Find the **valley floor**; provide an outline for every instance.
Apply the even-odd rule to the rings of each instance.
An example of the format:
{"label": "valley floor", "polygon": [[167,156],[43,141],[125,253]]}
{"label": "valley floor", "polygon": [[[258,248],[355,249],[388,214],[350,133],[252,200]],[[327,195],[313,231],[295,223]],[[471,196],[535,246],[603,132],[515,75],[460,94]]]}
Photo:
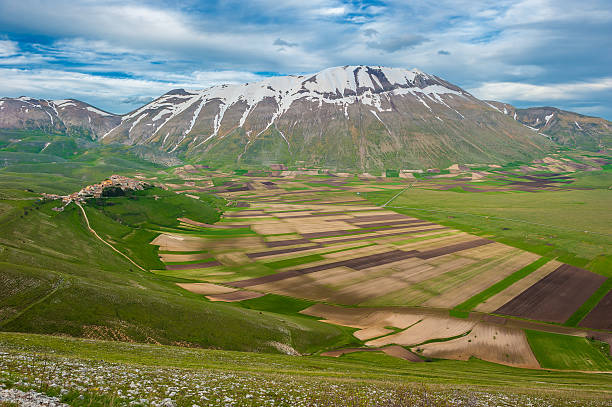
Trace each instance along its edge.
{"label": "valley floor", "polygon": [[[612,397],[612,273],[612,238],[609,234],[610,171],[606,164],[586,173],[559,166],[572,160],[558,156],[553,161],[558,170],[506,168],[402,178],[285,172],[274,176],[258,172],[230,174],[191,165],[163,171],[142,170],[133,174],[158,186],[124,196],[93,199],[78,208],[73,202],[58,212],[56,201],[35,202],[31,192],[5,187],[0,209],[0,374],[1,394],[24,395],[16,391],[34,391],[72,405],[245,405],[588,406],[608,406]],[[18,185],[17,175],[3,173],[13,186]]]}

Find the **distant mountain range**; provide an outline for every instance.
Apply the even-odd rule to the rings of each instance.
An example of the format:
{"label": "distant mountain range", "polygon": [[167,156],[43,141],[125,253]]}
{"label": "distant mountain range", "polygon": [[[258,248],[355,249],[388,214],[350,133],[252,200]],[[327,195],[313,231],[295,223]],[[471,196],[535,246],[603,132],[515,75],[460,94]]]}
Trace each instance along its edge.
{"label": "distant mountain range", "polygon": [[416,70],[367,66],[346,66],[326,69],[314,75],[271,77],[259,82],[237,85],[222,85],[196,91],[176,89],[126,115],[114,115],[73,99],[52,101],[25,97],[0,99],[0,129],[40,129],[72,135],[85,135],[101,142],[148,146],[186,158],[218,165],[265,165],[276,163],[343,169],[423,168],[448,166],[453,163],[501,163],[527,160],[545,155],[556,143],[593,150],[606,149],[612,139],[612,123],[603,119],[585,116],[548,107],[521,109],[499,102],[479,100],[464,90],[436,76]]}

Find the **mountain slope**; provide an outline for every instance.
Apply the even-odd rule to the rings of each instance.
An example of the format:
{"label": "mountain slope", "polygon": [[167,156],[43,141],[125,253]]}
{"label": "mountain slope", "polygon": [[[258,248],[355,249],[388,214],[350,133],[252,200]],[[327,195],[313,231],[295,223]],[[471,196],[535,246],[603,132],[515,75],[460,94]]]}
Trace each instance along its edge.
{"label": "mountain slope", "polygon": [[74,99],[56,100],[37,99],[26,97],[17,98],[0,98],[0,129],[36,129],[73,135],[86,136],[94,138],[109,131],[121,122],[121,116],[109,113],[96,108],[88,104]]}
{"label": "mountain slope", "polygon": [[286,164],[290,166],[316,166],[339,169],[368,171],[386,169],[444,167],[454,163],[504,163],[512,161],[526,161],[544,156],[555,143],[594,151],[607,148],[612,141],[612,123],[600,118],[590,117],[549,107],[521,109],[499,102],[480,100],[458,87],[438,77],[416,70],[366,66],[346,66],[327,69],[313,75],[272,77],[259,82],[236,85],[222,85],[200,90],[175,89],[134,111],[122,116],[110,114],[78,100],[49,100],[24,97],[0,99],[0,129],[32,129],[87,137],[107,143],[120,143],[219,166]]}
{"label": "mountain slope", "polygon": [[557,143],[568,146],[582,148],[593,151],[604,150],[612,145],[612,122],[600,118],[588,116],[551,107],[536,107],[521,109],[505,103],[492,101],[486,101],[501,112],[512,117],[519,122],[542,134],[549,136]]}
{"label": "mountain slope", "polygon": [[416,168],[447,165],[456,162],[504,162],[531,158],[545,153],[549,144],[547,140],[461,89],[435,76],[415,70],[362,66],[343,66],[324,70],[314,75],[274,77],[256,83],[217,86],[200,91],[174,90],[122,118],[120,125],[102,137],[105,142],[118,142],[132,144],[152,144],[165,151],[185,154],[189,158],[199,159],[218,164],[234,164],[239,163],[259,165],[277,162],[293,165],[303,162],[309,165],[350,169]]}

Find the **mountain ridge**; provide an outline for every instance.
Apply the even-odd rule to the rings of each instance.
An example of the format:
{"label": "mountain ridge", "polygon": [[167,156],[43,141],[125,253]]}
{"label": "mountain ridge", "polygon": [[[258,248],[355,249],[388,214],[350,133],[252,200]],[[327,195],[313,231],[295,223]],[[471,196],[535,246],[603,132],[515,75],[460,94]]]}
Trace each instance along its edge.
{"label": "mountain ridge", "polygon": [[[420,168],[442,166],[457,162],[480,162],[501,163],[535,158],[546,153],[552,146],[548,138],[559,143],[596,150],[607,147],[612,129],[611,123],[599,118],[586,120],[568,112],[553,108],[519,109],[501,102],[479,100],[468,92],[438,77],[419,70],[358,65],[329,68],[315,74],[271,77],[258,82],[233,85],[219,85],[201,90],[174,89],[126,115],[113,115],[76,100],[51,101],[25,98],[2,98],[3,104],[20,103],[18,114],[12,120],[0,105],[0,128],[43,125],[59,131],[74,132],[82,131],[101,142],[148,146],[192,160],[208,162],[214,165],[267,165],[271,163],[333,167],[340,169]],[[39,106],[34,118],[23,118],[28,103]],[[576,124],[573,132],[566,132],[570,115]],[[536,126],[552,113],[548,126]],[[63,113],[70,104],[75,105],[70,116]]]}

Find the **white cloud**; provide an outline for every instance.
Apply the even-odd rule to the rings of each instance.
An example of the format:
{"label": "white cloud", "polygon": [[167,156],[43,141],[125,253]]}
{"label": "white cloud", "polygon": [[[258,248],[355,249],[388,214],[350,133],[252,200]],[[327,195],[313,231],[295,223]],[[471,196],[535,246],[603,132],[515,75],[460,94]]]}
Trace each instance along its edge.
{"label": "white cloud", "polygon": [[322,8],[315,11],[315,13],[324,16],[340,16],[346,14],[347,10],[345,7],[331,7],[329,8]]}
{"label": "white cloud", "polygon": [[[84,73],[118,72],[157,83],[194,83],[221,75],[229,75],[224,81],[256,80],[257,75],[248,77],[247,72],[305,73],[345,64],[370,64],[422,69],[464,87],[502,94],[502,90],[514,87],[508,84],[574,83],[586,78],[608,77],[612,59],[605,50],[612,48],[612,7],[607,0],[590,0],[577,7],[572,0],[499,0],[494,3],[484,0],[440,0],[434,3],[428,0],[386,0],[382,6],[365,5],[360,1],[324,0],[251,0],[247,8],[241,0],[226,0],[222,2],[165,2],[157,0],[108,0],[102,3],[94,0],[32,0],[0,1],[0,24],[3,32],[16,37],[53,39],[43,45],[6,43],[0,40],[0,66],[57,70],[63,60],[68,62],[66,70],[79,70]],[[520,88],[524,95],[536,94],[537,90]],[[439,50],[451,51],[451,56],[439,55]],[[589,99],[589,94],[581,92],[582,101]],[[198,10],[198,4],[207,4],[202,10]]]}
{"label": "white cloud", "polygon": [[0,75],[3,79],[0,83],[0,94],[7,96],[33,96],[51,99],[58,98],[75,98],[83,100],[117,113],[123,113],[116,111],[117,101],[122,101],[123,107],[126,111],[139,105],[140,101],[159,96],[169,90],[178,88],[195,89],[201,89],[224,83],[240,83],[262,79],[257,75],[249,72],[231,71],[220,72],[216,71],[207,72],[203,71],[195,72],[192,76],[182,75],[175,75],[168,81],[160,81],[145,79],[123,78],[116,78],[65,71],[44,69],[38,70],[28,70],[0,68]]}
{"label": "white cloud", "polygon": [[16,42],[8,40],[0,40],[0,57],[6,57],[14,55],[18,53],[18,45]]}
{"label": "white cloud", "polygon": [[476,88],[470,90],[470,92],[481,99],[504,100],[536,101],[555,100],[561,101],[579,99],[589,96],[596,97],[595,93],[612,91],[612,77],[586,82],[566,83],[542,85],[524,83],[508,82],[491,82],[485,83]]}

